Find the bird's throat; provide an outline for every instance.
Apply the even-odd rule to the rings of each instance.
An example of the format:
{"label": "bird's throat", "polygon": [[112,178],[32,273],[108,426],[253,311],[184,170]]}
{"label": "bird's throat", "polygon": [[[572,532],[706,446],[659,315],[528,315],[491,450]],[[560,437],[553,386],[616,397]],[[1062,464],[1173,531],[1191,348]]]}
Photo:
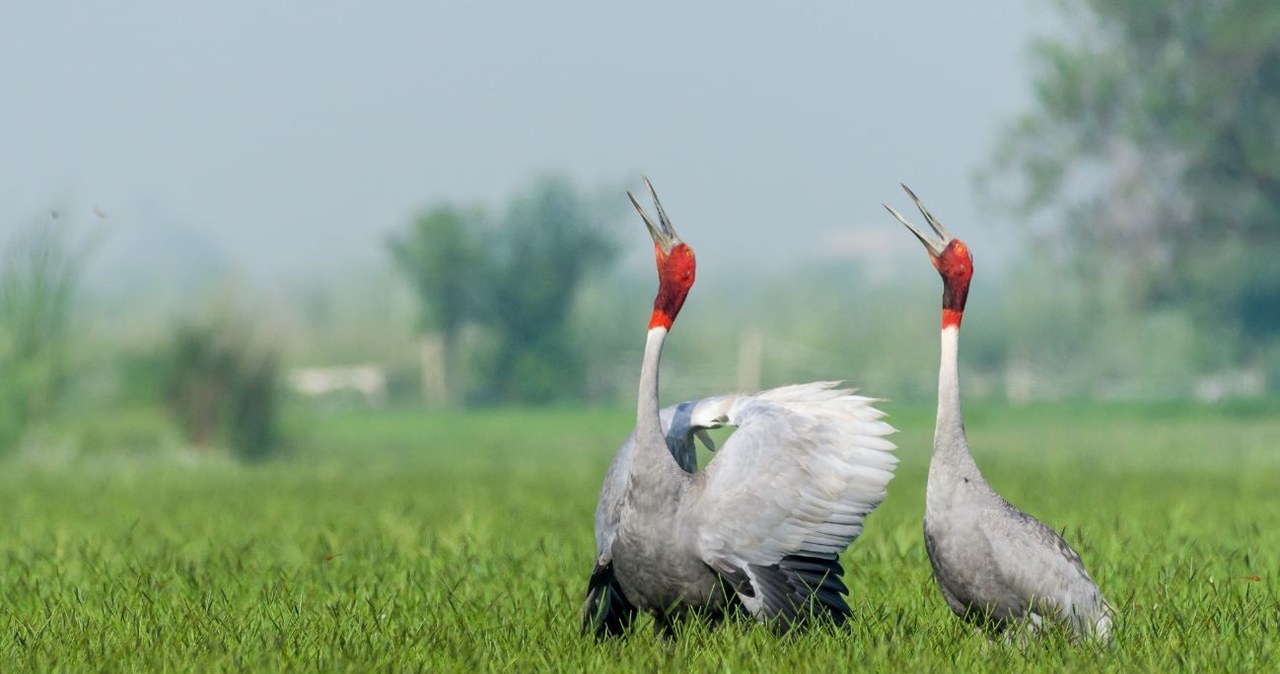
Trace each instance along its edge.
{"label": "bird's throat", "polygon": [[661,328],[665,330],[669,331],[674,321],[674,317],[669,314],[663,309],[656,306],[651,315],[651,319],[648,326],[650,330],[657,328]]}
{"label": "bird's throat", "polygon": [[954,326],[959,327],[965,309],[969,287],[967,280],[953,279],[944,276],[944,289],[942,305],[943,309],[942,320],[942,327]]}
{"label": "bird's throat", "polygon": [[672,287],[676,284],[663,281],[660,285],[658,293],[655,299],[649,326],[650,330],[660,328],[669,331],[687,296],[688,290],[677,287]]}

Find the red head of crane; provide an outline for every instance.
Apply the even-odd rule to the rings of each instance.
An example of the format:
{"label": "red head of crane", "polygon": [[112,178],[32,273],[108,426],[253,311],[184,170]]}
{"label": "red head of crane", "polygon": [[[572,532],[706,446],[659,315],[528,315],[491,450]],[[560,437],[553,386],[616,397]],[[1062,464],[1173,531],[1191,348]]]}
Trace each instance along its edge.
{"label": "red head of crane", "polygon": [[916,204],[933,230],[933,234],[926,233],[891,207],[885,206],[896,219],[909,228],[925,247],[933,264],[942,278],[944,285],[942,327],[954,326],[958,328],[962,320],[973,271],[973,261],[969,248],[961,241],[951,236],[941,224],[927,209],[907,186],[901,185]]}
{"label": "red head of crane", "polygon": [[696,276],[696,259],[692,250],[675,232],[660,202],[654,197],[659,216],[659,223],[655,225],[649,215],[629,191],[628,196],[644,221],[653,239],[659,282],[659,287],[649,325],[650,329],[661,328],[669,331],[693,284]]}

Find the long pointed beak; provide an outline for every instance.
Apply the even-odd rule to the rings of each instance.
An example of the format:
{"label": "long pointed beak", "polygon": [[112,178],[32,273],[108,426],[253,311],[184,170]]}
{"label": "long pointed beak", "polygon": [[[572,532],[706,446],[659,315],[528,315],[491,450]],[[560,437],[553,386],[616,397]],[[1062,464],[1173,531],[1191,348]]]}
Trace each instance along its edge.
{"label": "long pointed beak", "polygon": [[925,246],[934,257],[941,255],[943,251],[953,238],[941,224],[929,211],[910,188],[903,183],[902,187],[918,208],[933,232],[927,232],[907,219],[892,207],[884,205],[888,212],[909,229]]}
{"label": "long pointed beak", "polygon": [[657,226],[632,193],[628,190],[627,194],[633,205],[644,221],[655,243],[660,247],[664,254],[669,254],[675,245],[680,244],[681,240],[673,228],[653,187],[648,178],[644,177],[644,181],[652,197],[659,217]]}

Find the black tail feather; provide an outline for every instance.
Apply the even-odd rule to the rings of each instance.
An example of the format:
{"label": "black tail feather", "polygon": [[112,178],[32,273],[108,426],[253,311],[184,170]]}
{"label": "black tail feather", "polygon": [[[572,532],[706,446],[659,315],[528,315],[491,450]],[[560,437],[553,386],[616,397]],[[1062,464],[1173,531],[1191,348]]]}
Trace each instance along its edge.
{"label": "black tail feather", "polygon": [[611,563],[594,567],[589,580],[583,611],[582,634],[590,633],[598,639],[624,634],[638,611],[626,598],[617,582]]}
{"label": "black tail feather", "polygon": [[813,619],[828,619],[837,625],[843,624],[852,614],[844,598],[848,590],[842,580],[843,569],[837,559],[793,555],[785,558],[775,565],[767,567],[753,565],[749,568],[757,582],[755,590],[762,594],[766,621],[782,633]]}

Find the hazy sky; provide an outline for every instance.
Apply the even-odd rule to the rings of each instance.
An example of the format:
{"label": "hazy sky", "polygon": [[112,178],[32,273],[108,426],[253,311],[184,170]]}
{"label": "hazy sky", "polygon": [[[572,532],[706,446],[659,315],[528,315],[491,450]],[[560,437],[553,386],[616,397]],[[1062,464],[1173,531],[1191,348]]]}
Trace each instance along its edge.
{"label": "hazy sky", "polygon": [[[1009,230],[978,213],[971,181],[1000,127],[1030,102],[1029,38],[1053,28],[1055,18],[1047,8],[1018,0],[977,3],[795,3],[748,9],[741,3],[618,3],[255,2],[178,3],[157,1],[8,3],[0,12],[0,78],[5,102],[0,125],[0,227],[6,232],[59,204],[88,226],[108,228],[109,265],[152,264],[154,251],[183,247],[210,252],[255,275],[331,273],[381,262],[384,240],[418,209],[440,200],[497,202],[545,171],[564,172],[586,188],[650,175],[680,231],[698,250],[702,274],[717,264],[783,266],[803,256],[873,256],[917,246],[880,208],[881,201],[908,206],[896,184],[907,181],[951,229],[997,258]],[[647,256],[645,232],[636,220],[624,240]]]}

